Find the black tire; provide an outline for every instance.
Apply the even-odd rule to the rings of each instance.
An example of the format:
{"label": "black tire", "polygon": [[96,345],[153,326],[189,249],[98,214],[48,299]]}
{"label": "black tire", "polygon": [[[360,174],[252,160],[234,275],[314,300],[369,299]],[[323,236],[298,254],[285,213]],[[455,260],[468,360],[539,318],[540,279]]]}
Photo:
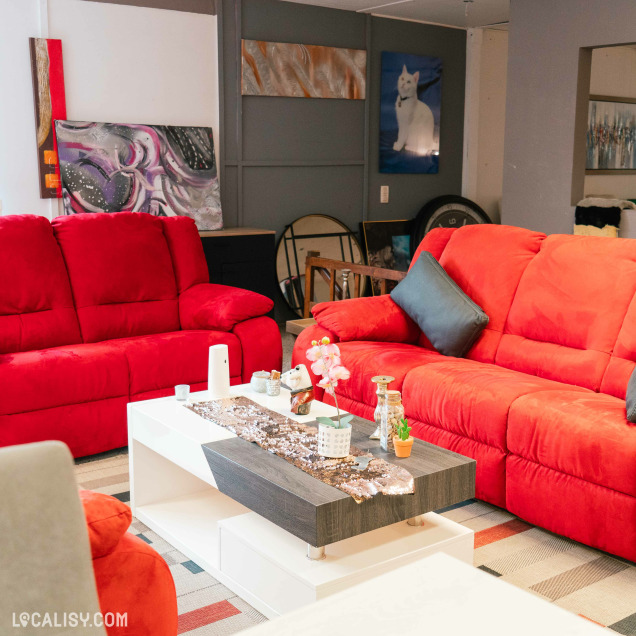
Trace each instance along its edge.
{"label": "black tire", "polygon": [[456,204],[470,210],[469,213],[464,210],[459,209],[455,214],[464,219],[463,225],[470,224],[490,224],[492,222],[484,210],[475,203],[468,199],[457,195],[445,195],[435,198],[424,205],[415,218],[413,225],[413,230],[411,236],[411,251],[413,255],[424,237],[434,226],[439,227],[454,227],[450,222],[452,218],[446,219],[449,221],[448,226],[444,224],[445,219],[440,219],[440,224],[436,225],[437,214],[440,209],[451,204]]}

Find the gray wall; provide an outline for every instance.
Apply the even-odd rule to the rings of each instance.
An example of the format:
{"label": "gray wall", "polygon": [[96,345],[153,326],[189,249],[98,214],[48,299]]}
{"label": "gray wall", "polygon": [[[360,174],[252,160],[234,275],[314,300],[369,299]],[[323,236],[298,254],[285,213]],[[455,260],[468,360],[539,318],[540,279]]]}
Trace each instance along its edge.
{"label": "gray wall", "polygon": [[[282,231],[285,225],[302,215],[318,212],[335,216],[357,231],[361,220],[412,218],[425,202],[438,195],[453,193],[461,194],[465,65],[465,31],[373,17],[357,13],[270,0],[224,0],[218,7],[222,30],[222,155],[221,172],[224,218],[227,225],[260,226]],[[380,68],[380,55],[383,50],[442,57],[444,63],[442,105],[440,171],[438,175],[380,175],[378,171]],[[240,96],[240,38],[366,49],[370,53],[368,97],[367,101]],[[380,185],[390,185],[390,204],[380,204]]]}
{"label": "gray wall", "polygon": [[512,0],[509,42],[508,91],[507,97],[502,222],[548,233],[572,233],[574,217],[573,203],[583,195],[585,127],[589,89],[590,47],[624,44],[636,42],[636,3],[632,0],[527,0]]}

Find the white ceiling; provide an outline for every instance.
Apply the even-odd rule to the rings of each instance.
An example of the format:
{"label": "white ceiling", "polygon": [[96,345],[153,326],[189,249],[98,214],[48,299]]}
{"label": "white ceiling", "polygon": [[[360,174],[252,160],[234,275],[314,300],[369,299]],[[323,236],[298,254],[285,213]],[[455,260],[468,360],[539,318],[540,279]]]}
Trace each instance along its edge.
{"label": "white ceiling", "polygon": [[[509,16],[509,8],[510,0],[475,0],[467,3],[462,0],[284,0],[286,1],[360,12],[395,18],[420,21],[466,28],[492,25],[508,21]],[[466,16],[466,6],[468,11]]]}

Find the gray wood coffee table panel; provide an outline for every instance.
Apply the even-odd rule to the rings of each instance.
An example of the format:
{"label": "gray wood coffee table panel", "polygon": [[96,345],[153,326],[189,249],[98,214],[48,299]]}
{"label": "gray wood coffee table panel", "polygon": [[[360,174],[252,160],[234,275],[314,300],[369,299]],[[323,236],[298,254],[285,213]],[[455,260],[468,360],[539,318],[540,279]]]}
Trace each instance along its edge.
{"label": "gray wood coffee table panel", "polygon": [[353,420],[352,444],[374,455],[399,464],[414,475],[415,495],[379,496],[359,504],[350,496],[322,482],[277,456],[238,437],[204,444],[203,449],[219,491],[313,546],[320,547],[466,500],[474,496],[476,461],[417,439],[416,438],[411,457],[399,460],[381,449],[378,441],[368,440],[376,425],[359,417]]}

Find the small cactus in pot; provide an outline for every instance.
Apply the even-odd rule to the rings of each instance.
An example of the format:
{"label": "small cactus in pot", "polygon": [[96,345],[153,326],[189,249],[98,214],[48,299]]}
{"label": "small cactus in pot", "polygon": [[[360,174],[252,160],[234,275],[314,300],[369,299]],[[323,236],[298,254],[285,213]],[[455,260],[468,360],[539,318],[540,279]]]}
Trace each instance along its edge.
{"label": "small cactus in pot", "polygon": [[414,440],[410,435],[412,428],[408,424],[407,418],[402,418],[396,428],[396,434],[394,437],[394,447],[396,456],[400,458],[405,458],[410,456]]}

